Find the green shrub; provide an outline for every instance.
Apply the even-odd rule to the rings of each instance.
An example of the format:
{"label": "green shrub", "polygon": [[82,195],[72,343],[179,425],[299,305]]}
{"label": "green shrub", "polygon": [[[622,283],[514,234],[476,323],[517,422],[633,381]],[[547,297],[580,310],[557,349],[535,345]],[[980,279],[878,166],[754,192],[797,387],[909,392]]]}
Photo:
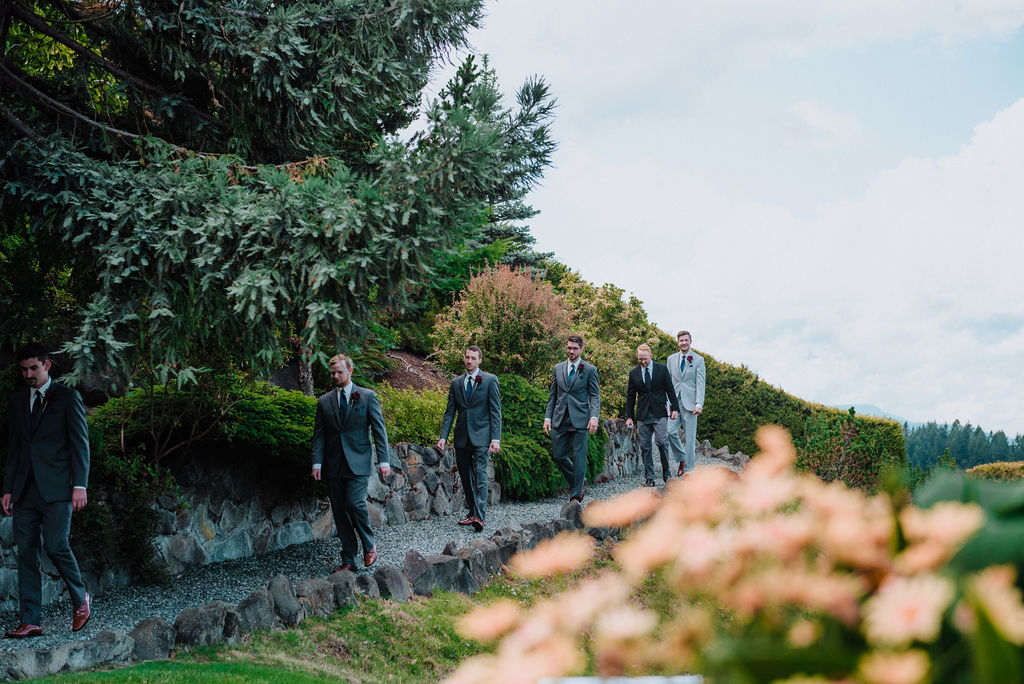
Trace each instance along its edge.
{"label": "green shrub", "polygon": [[561,489],[565,487],[565,480],[551,458],[550,442],[541,432],[541,439],[515,434],[503,435],[500,452],[492,457],[495,468],[495,476],[502,489],[502,496],[512,500],[528,501],[552,497]]}
{"label": "green shrub", "polygon": [[872,490],[877,487],[881,473],[887,468],[903,468],[906,463],[902,429],[897,422],[885,419],[856,417],[852,409],[847,413],[834,409],[818,408],[807,421],[804,440],[798,446],[797,466],[813,473],[825,481],[841,481],[851,487]]}
{"label": "green shrub", "polygon": [[608,441],[608,437],[603,427],[600,427],[595,433],[589,437],[587,456],[587,481],[593,483],[603,473],[605,465],[605,451]]}
{"label": "green shrub", "polygon": [[438,314],[432,334],[435,354],[440,365],[451,371],[459,369],[464,351],[468,345],[476,345],[482,348],[484,364],[493,372],[514,374],[532,378],[543,376],[560,355],[568,322],[568,314],[548,283],[535,279],[526,273],[503,265],[474,275],[455,303]]}
{"label": "green shrub", "polygon": [[1019,480],[1024,479],[1024,462],[1000,462],[983,464],[970,468],[964,472],[968,477],[995,480]]}
{"label": "green shrub", "polygon": [[432,445],[438,440],[447,400],[448,388],[418,390],[393,388],[386,381],[376,387],[385,420],[389,442],[409,442],[422,445]]}

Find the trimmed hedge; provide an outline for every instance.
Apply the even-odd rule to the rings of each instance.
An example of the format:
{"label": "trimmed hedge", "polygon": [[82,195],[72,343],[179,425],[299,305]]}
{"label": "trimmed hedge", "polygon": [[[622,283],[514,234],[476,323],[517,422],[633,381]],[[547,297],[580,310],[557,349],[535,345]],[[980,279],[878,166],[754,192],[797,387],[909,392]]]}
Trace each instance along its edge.
{"label": "trimmed hedge", "polygon": [[966,470],[965,474],[969,477],[982,479],[1014,481],[1024,479],[1024,462],[1019,461],[1015,462],[998,462],[978,465]]}
{"label": "trimmed hedge", "polygon": [[415,390],[411,389],[397,389],[384,382],[376,388],[381,404],[385,420],[388,437],[391,442],[409,442],[422,445],[432,445],[438,440],[447,400],[448,388]]}
{"label": "trimmed hedge", "polygon": [[803,443],[797,442],[797,467],[812,472],[825,481],[839,480],[852,487],[871,490],[877,487],[881,473],[888,467],[903,469],[906,463],[902,428],[897,422],[880,418],[855,416],[852,409],[848,412],[831,409],[818,408],[807,421]]}

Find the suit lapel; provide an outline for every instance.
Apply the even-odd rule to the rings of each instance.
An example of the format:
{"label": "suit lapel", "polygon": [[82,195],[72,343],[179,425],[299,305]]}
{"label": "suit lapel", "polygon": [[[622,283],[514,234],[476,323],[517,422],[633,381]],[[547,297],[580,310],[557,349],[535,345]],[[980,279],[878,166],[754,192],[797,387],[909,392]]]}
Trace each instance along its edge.
{"label": "suit lapel", "polygon": [[466,383],[467,377],[465,373],[461,375],[457,380],[459,387],[458,391],[459,391],[462,398],[462,403],[468,407],[470,399],[466,392]]}
{"label": "suit lapel", "polygon": [[358,399],[354,399],[358,392],[358,388],[354,383],[350,383],[351,387],[349,394],[349,398],[347,402],[347,407],[345,413],[343,414],[341,424],[343,428],[347,425],[355,409],[356,404],[358,403]]}

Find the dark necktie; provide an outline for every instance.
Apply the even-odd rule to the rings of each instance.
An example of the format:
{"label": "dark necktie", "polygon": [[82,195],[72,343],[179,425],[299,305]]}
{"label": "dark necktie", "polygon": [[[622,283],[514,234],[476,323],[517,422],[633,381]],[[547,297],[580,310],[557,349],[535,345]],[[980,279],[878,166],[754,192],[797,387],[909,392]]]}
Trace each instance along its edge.
{"label": "dark necktie", "polygon": [[685,372],[686,362],[686,360],[685,355],[682,359],[680,369],[681,367],[681,372]]}
{"label": "dark necktie", "polygon": [[473,390],[473,380],[472,376],[467,376],[466,392],[467,398],[471,397]]}
{"label": "dark necktie", "polygon": [[348,405],[345,392],[343,389],[339,389],[339,408],[342,416],[344,417],[347,412]]}
{"label": "dark necktie", "polygon": [[576,371],[576,367],[574,366],[570,366],[570,370],[569,375],[568,377],[570,382],[572,381],[575,375]]}
{"label": "dark necktie", "polygon": [[34,399],[31,411],[31,415],[33,419],[37,419],[40,414],[42,409],[44,398],[43,393],[37,390]]}
{"label": "dark necktie", "polygon": [[649,387],[650,379],[649,368],[645,367],[643,370],[643,379],[645,386]]}

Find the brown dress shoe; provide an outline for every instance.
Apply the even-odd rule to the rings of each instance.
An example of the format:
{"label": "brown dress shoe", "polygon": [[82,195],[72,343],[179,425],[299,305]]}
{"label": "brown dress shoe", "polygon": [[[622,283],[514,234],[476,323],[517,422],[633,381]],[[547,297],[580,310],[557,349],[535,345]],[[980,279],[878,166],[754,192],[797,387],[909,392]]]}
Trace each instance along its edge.
{"label": "brown dress shoe", "polygon": [[40,636],[44,633],[40,626],[22,623],[15,629],[6,631],[5,636],[8,638],[24,638]]}
{"label": "brown dress shoe", "polygon": [[484,527],[484,524],[481,518],[477,517],[474,517],[471,523],[475,531],[478,532],[482,531]]}
{"label": "brown dress shoe", "polygon": [[364,555],[364,566],[368,567],[372,566],[375,562],[377,558],[377,553],[375,548],[372,549]]}
{"label": "brown dress shoe", "polygon": [[90,619],[91,615],[91,598],[87,591],[82,604],[74,611],[72,623],[72,631],[76,632],[82,629]]}
{"label": "brown dress shoe", "polygon": [[355,566],[347,564],[342,564],[332,570],[332,574],[337,572],[344,571],[355,571]]}
{"label": "brown dress shoe", "polygon": [[473,523],[473,518],[472,516],[468,516],[456,524],[464,526],[472,525]]}
{"label": "brown dress shoe", "polygon": [[678,466],[677,472],[677,476],[679,477],[683,477],[685,473],[685,462],[680,462]]}

